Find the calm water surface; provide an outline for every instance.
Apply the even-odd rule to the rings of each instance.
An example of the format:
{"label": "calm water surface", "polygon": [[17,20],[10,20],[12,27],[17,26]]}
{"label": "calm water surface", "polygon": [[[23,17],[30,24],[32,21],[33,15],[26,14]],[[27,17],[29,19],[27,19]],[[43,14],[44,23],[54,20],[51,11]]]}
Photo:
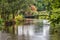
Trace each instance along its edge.
{"label": "calm water surface", "polygon": [[[40,25],[38,22],[40,22],[40,20],[34,20],[34,21],[36,24],[24,25],[18,26],[18,30],[16,32],[17,35],[10,34],[4,33],[2,33],[0,32],[1,37],[0,35],[0,39],[2,40],[49,40],[49,28],[50,28],[49,24],[46,23],[49,23],[45,20],[43,20],[43,26],[39,26]],[[39,24],[38,26],[37,23],[38,24]]]}

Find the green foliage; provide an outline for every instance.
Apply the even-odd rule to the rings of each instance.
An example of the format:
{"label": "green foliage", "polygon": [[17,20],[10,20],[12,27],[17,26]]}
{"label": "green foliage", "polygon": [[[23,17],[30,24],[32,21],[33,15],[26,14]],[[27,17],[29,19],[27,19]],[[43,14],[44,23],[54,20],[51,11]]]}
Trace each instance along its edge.
{"label": "green foliage", "polygon": [[23,23],[24,17],[23,15],[19,15],[15,17],[16,24],[19,25]]}
{"label": "green foliage", "polygon": [[3,23],[3,19],[0,18],[0,30],[2,30]]}
{"label": "green foliage", "polygon": [[46,10],[46,4],[44,4],[44,0],[37,0],[35,4],[37,8],[38,11],[41,11]]}
{"label": "green foliage", "polygon": [[46,6],[48,11],[50,12],[50,17],[49,15],[50,18],[48,19],[52,22],[50,23],[59,24],[60,20],[60,0],[44,0],[44,3],[48,5]]}
{"label": "green foliage", "polygon": [[[60,22],[60,7],[59,7],[60,5],[59,4],[60,4],[59,2],[59,0],[58,1],[56,0],[56,2],[53,3],[52,8],[53,10],[52,11],[51,19],[50,19],[51,21],[58,24]],[[57,3],[59,3],[57,4]],[[58,5],[58,6],[57,6]]]}
{"label": "green foliage", "polygon": [[0,17],[0,25],[2,25],[3,21],[2,17],[1,19]]}
{"label": "green foliage", "polygon": [[[6,20],[7,19],[8,20],[9,19],[9,16],[11,13],[13,15],[19,14],[17,13],[19,9],[20,10],[23,9],[23,10],[29,10],[28,8],[29,8],[30,4],[33,4],[35,0],[32,0],[32,1],[31,0],[0,0],[0,10],[2,11],[0,13],[3,16],[4,16],[3,19],[5,19]],[[5,18],[4,18],[5,17]]]}
{"label": "green foliage", "polygon": [[[50,30],[50,34],[54,36],[51,36],[51,40],[60,40],[60,35],[59,37],[60,33],[60,30],[59,32],[60,28],[60,0],[48,0],[47,4],[48,2],[50,4],[49,7],[47,5],[47,9],[50,13],[50,18],[49,19],[51,23],[50,26],[51,24]],[[47,0],[45,0],[45,1],[46,1]]]}

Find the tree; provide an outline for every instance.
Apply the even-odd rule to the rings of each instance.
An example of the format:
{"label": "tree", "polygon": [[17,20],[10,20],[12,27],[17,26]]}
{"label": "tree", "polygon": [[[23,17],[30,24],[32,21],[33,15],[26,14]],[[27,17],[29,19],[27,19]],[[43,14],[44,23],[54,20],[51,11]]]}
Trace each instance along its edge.
{"label": "tree", "polygon": [[45,4],[44,0],[36,0],[35,5],[37,7],[37,11],[42,11],[46,10],[46,2]]}
{"label": "tree", "polygon": [[[48,1],[49,5],[48,5],[50,9],[49,10],[50,11],[51,15],[50,15],[50,20],[52,23],[59,24],[60,23],[60,0],[51,0],[51,1]],[[50,6],[49,5],[50,5]],[[58,15],[58,16],[57,16]]]}
{"label": "tree", "polygon": [[0,0],[0,11],[1,9],[0,13],[2,17],[6,22],[10,20],[9,17],[11,13],[13,17],[12,19],[13,23],[13,33],[15,29],[15,27],[14,29],[15,25],[14,23],[15,19],[15,15],[18,14],[17,12],[22,9],[22,10],[27,11],[31,9],[29,8],[30,4],[32,4],[36,1],[34,0],[30,1],[32,0]]}

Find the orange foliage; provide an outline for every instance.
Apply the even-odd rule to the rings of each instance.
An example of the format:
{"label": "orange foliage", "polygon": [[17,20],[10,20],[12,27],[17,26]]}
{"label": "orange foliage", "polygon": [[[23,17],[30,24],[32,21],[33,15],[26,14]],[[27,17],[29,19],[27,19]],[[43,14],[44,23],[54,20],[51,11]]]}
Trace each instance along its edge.
{"label": "orange foliage", "polygon": [[33,5],[31,5],[31,10],[33,11],[37,11],[37,8]]}

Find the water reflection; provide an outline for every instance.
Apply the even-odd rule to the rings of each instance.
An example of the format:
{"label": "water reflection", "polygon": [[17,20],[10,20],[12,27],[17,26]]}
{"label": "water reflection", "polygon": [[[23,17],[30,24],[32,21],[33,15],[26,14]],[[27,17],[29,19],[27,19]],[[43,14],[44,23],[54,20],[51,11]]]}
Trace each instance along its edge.
{"label": "water reflection", "polygon": [[[4,34],[0,33],[3,34],[1,36],[1,40],[49,40],[49,24],[48,26],[45,22],[44,24],[42,19],[42,21],[40,20],[33,20],[34,22],[34,24],[26,25],[21,25],[16,28],[19,30],[15,30],[16,32],[15,33],[19,35],[9,34],[10,33],[6,34],[8,33],[2,33]],[[41,22],[40,23],[40,21],[41,21]]]}
{"label": "water reflection", "polygon": [[[49,40],[49,25],[45,23],[42,24],[42,27],[40,23],[39,25],[38,23],[39,21],[36,22],[37,24],[25,25],[24,26],[24,30],[22,30],[23,25],[18,27],[18,35],[22,35],[23,34],[22,31],[24,31],[24,36],[27,37],[29,36],[29,40]],[[42,23],[43,22],[42,20],[41,24]],[[25,39],[27,40],[27,38]]]}

